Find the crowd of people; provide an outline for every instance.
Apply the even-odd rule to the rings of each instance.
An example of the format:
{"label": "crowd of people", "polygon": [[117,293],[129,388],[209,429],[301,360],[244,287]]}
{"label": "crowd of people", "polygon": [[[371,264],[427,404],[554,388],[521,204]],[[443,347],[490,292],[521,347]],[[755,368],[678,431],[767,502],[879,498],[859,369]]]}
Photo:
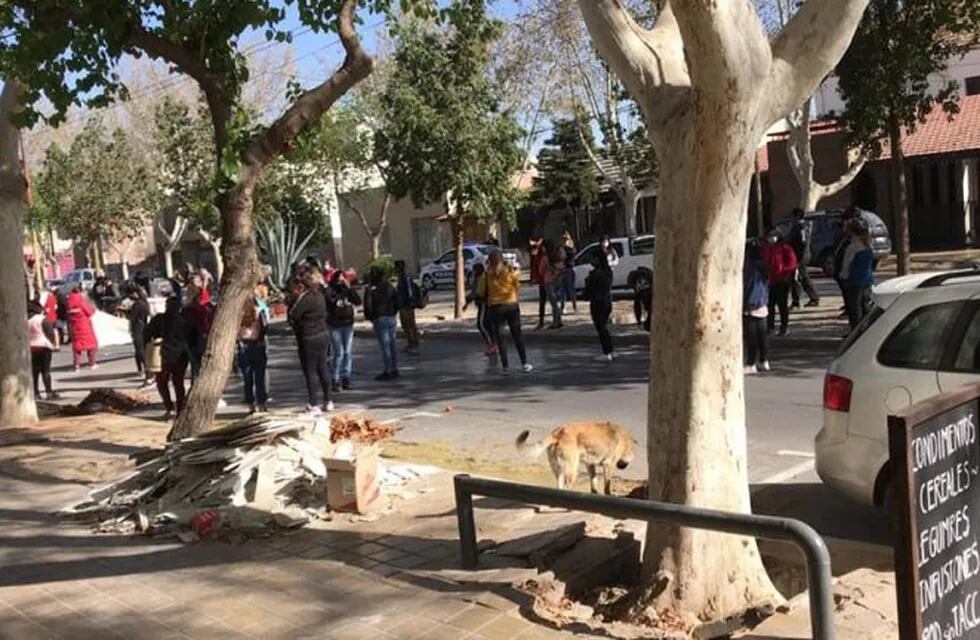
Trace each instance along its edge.
{"label": "crowd of people", "polygon": [[[788,234],[772,228],[763,239],[752,239],[747,242],[743,275],[743,318],[745,372],[751,374],[771,369],[768,338],[776,329],[776,313],[779,317],[778,335],[785,336],[789,330],[790,308],[800,308],[801,290],[809,296],[808,307],[819,306],[819,297],[809,277],[807,268],[810,258],[810,227],[801,208],[793,211],[791,226]],[[857,208],[851,207],[841,217],[841,234],[835,246],[833,277],[842,292],[845,314],[852,329],[858,325],[871,307],[871,289],[874,284],[874,261],[868,223]]]}

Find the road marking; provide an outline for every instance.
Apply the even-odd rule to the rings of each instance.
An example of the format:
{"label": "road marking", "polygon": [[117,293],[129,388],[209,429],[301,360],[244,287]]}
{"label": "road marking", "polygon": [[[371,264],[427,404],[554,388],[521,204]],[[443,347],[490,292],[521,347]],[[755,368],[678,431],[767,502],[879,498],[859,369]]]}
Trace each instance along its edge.
{"label": "road marking", "polygon": [[814,461],[811,459],[799,463],[767,477],[754,484],[776,484],[784,482],[810,470],[814,468]]}
{"label": "road marking", "polygon": [[796,457],[809,458],[813,459],[816,455],[812,452],[810,452],[795,450],[779,450],[776,455],[783,456]]}
{"label": "road marking", "polygon": [[421,417],[440,418],[445,414],[440,414],[422,411],[415,412],[396,418],[389,419],[381,422],[379,423],[383,425],[393,424],[398,422]]}

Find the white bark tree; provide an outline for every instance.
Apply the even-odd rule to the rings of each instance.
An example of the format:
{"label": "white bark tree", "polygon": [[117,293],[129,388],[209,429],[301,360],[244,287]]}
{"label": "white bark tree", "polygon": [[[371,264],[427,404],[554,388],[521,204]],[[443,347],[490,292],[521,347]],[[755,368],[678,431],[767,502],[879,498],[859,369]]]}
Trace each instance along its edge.
{"label": "white bark tree", "polygon": [[211,247],[215,257],[216,272],[214,275],[219,282],[221,278],[224,270],[224,264],[221,251],[222,239],[219,235],[213,233],[203,228],[197,228],[198,233]]}
{"label": "white bark tree", "polygon": [[27,331],[26,286],[23,260],[24,224],[27,213],[27,183],[22,168],[19,130],[10,120],[21,107],[25,89],[18,81],[7,79],[0,95],[0,273],[7,275],[0,279],[0,326],[5,327],[0,334],[0,427],[22,427],[36,422],[38,417],[33,392]]}
{"label": "white bark tree", "polygon": [[790,165],[800,188],[799,207],[806,211],[814,211],[822,199],[839,193],[851,183],[865,166],[867,157],[857,149],[848,150],[848,167],[835,181],[825,184],[817,181],[814,176],[815,165],[811,147],[811,97],[806,100],[801,107],[791,112],[787,118],[789,129],[787,144],[787,153]]}
{"label": "white bark tree", "polygon": [[[649,498],[737,512],[750,511],[746,449],[744,387],[741,338],[741,284],[748,195],[756,146],[767,129],[808,97],[843,55],[869,0],[809,0],[770,43],[751,1],[704,2],[693,0],[667,0],[652,30],[641,27],[619,0],[579,0],[579,5],[598,51],[640,106],[660,164],[660,187],[656,225],[655,292],[651,346],[648,426]],[[689,621],[720,619],[780,599],[764,570],[754,540],[650,523],[648,530],[644,567],[644,588],[636,613],[655,618],[665,608],[687,616]]]}
{"label": "white bark tree", "polygon": [[188,228],[188,220],[182,216],[176,216],[174,220],[174,225],[172,231],[167,231],[162,218],[158,220],[157,227],[163,239],[161,246],[164,254],[165,262],[165,274],[168,278],[173,277],[173,266],[172,255],[180,243]]}

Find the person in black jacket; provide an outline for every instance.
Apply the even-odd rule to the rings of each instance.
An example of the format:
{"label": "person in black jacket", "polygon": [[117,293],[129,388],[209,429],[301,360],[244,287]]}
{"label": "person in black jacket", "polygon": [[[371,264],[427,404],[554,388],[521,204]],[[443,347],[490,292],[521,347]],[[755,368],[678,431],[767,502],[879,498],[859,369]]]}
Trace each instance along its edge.
{"label": "person in black jacket", "polygon": [[[841,275],[844,265],[844,259],[847,249],[851,242],[851,223],[859,218],[859,210],[855,207],[850,207],[843,214],[841,218],[841,226],[840,235],[835,246],[832,276],[840,288],[842,293],[842,298],[844,295],[844,288]],[[847,317],[846,310],[841,317]]]}
{"label": "person in black jacket", "polygon": [[361,305],[361,299],[355,290],[350,287],[344,274],[338,269],[331,274],[331,280],[324,293],[327,309],[327,320],[330,330],[332,391],[351,390],[353,337],[356,306]]}
{"label": "person in black jacket", "polygon": [[365,293],[364,300],[364,313],[366,318],[372,322],[381,348],[384,370],[375,379],[379,381],[393,380],[399,377],[397,361],[396,339],[398,306],[396,296],[396,292],[385,276],[383,270],[373,266],[369,272],[368,279],[369,286]]}
{"label": "person in black jacket", "polygon": [[615,358],[611,335],[608,327],[612,309],[612,291],[613,273],[606,255],[604,251],[598,251],[592,261],[592,269],[585,280],[584,286],[585,292],[590,302],[590,314],[594,325],[598,333],[600,343],[603,353],[595,359],[611,363]]}
{"label": "person in black jacket", "polygon": [[146,340],[144,336],[149,319],[150,311],[149,304],[145,294],[140,286],[134,283],[129,290],[128,294],[131,301],[131,305],[128,312],[129,328],[134,348],[134,356],[138,374],[143,374],[144,386],[149,386],[153,384],[153,378],[145,369]]}
{"label": "person in black jacket", "polygon": [[[161,351],[161,370],[156,373],[156,383],[165,407],[165,418],[170,418],[174,413],[175,408],[178,415],[182,412],[186,404],[185,377],[190,358],[189,343],[196,339],[196,328],[184,320],[179,299],[175,296],[167,297],[165,312],[157,315],[152,319],[144,333],[145,344],[159,338]],[[176,406],[171,398],[169,387],[172,383],[175,392]]]}
{"label": "person in black jacket", "polygon": [[329,395],[330,389],[329,364],[327,360],[328,340],[326,299],[321,293],[322,277],[318,271],[311,271],[294,284],[295,301],[289,311],[288,318],[296,336],[300,362],[306,382],[308,395],[307,412],[316,415],[321,412],[317,399],[317,385],[319,384],[323,398],[325,411],[332,411],[334,407]]}
{"label": "person in black jacket", "polygon": [[808,270],[811,254],[811,225],[805,218],[805,212],[798,207],[792,211],[793,223],[790,232],[790,242],[798,261],[797,277],[794,281],[791,293],[793,308],[800,308],[801,287],[808,297],[807,307],[819,307],[819,295],[816,291],[809,276]]}

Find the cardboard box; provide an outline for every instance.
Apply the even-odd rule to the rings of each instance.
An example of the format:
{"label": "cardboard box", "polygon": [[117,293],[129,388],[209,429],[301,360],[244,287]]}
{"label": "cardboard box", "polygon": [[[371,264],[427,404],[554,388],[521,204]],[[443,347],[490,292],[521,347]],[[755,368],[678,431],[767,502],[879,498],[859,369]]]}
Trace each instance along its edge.
{"label": "cardboard box", "polygon": [[[367,514],[381,506],[382,498],[378,468],[379,446],[358,446],[351,447],[340,446],[335,453],[336,457],[329,457],[324,460],[327,470],[327,502],[331,511],[343,511]],[[352,450],[349,454],[345,449]]]}

